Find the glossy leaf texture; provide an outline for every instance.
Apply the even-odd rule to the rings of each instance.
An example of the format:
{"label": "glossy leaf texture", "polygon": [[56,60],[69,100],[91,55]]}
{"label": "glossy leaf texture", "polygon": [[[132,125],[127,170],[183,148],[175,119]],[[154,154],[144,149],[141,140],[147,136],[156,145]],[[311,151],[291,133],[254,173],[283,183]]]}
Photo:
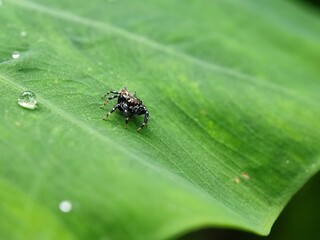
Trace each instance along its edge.
{"label": "glossy leaf texture", "polygon": [[[290,1],[239,1],[171,0],[140,1],[118,0],[113,1],[7,0],[0,7],[0,90],[1,110],[0,119],[0,239],[162,239],[173,238],[191,230],[206,227],[221,227],[241,229],[264,235],[268,234],[274,221],[292,196],[320,168],[320,86],[319,82],[320,68],[320,19],[311,9]],[[123,116],[117,111],[105,121],[101,119],[117,101],[110,101],[104,110],[98,109],[102,103],[101,96],[109,90],[118,90],[123,86],[136,92],[150,111],[150,123],[140,132],[135,132],[143,120],[143,116],[134,116],[126,130]],[[38,97],[37,109],[24,109],[16,103],[22,91],[31,91]],[[59,203],[69,200],[73,207],[67,214],[59,209]]]}

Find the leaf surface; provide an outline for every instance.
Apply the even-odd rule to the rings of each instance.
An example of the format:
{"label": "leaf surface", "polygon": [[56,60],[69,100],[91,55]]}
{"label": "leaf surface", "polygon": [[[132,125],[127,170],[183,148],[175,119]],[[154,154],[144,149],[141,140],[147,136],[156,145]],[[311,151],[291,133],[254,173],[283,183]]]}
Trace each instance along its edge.
{"label": "leaf surface", "polygon": [[[0,239],[167,239],[196,228],[215,226],[242,229],[264,235],[268,233],[274,221],[291,197],[320,168],[320,94],[319,76],[320,48],[319,18],[308,9],[287,1],[278,2],[234,1],[139,1],[119,0],[115,1],[7,0],[0,7],[0,87],[1,94],[0,135],[0,202]],[[109,90],[118,90],[123,86],[137,93],[149,110],[150,120],[148,127],[136,133],[144,117],[137,116],[130,120],[128,129],[124,129],[124,117],[116,111],[105,122],[101,119],[116,102],[110,102],[104,111],[99,108],[103,101],[100,97]],[[33,110],[23,109],[16,102],[20,92],[30,90],[37,95],[39,106]],[[72,211],[67,213],[60,212],[58,205],[66,199],[72,203]],[[14,60],[11,56],[14,51],[20,51],[20,57]]]}

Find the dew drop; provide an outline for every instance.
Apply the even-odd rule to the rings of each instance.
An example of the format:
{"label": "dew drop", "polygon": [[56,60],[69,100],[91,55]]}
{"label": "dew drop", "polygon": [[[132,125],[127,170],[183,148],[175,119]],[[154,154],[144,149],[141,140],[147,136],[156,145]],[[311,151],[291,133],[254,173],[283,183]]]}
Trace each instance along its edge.
{"label": "dew drop", "polygon": [[36,107],[37,102],[35,94],[30,91],[25,91],[21,93],[18,99],[18,104],[22,107],[30,109],[35,109]]}
{"label": "dew drop", "polygon": [[20,56],[20,52],[16,51],[15,50],[12,54],[12,58],[14,59],[18,59]]}
{"label": "dew drop", "polygon": [[25,31],[21,31],[20,34],[21,37],[26,37],[27,36],[27,32]]}
{"label": "dew drop", "polygon": [[70,201],[66,200],[62,201],[59,203],[59,209],[63,212],[67,213],[71,211],[72,209],[72,203]]}

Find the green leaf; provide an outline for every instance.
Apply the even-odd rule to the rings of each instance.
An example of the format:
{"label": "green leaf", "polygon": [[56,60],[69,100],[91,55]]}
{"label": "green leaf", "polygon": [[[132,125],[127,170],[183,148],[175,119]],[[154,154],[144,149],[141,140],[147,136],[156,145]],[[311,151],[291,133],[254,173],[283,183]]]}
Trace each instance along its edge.
{"label": "green leaf", "polygon": [[[291,197],[320,167],[320,113],[319,102],[320,22],[318,16],[309,9],[289,1],[216,1],[194,0],[180,1],[160,0],[156,1],[102,0],[85,1],[77,0],[6,0],[0,7],[0,91],[1,95],[0,134],[0,239],[164,239],[174,237],[192,229],[213,226],[242,229],[264,235],[268,234],[273,223]],[[126,85],[130,91],[135,91],[150,111],[150,124],[139,133],[135,131],[143,121],[143,116],[134,116],[126,130],[123,116],[117,111],[105,121],[101,119],[116,102],[110,102],[104,111],[99,108],[103,101],[100,97],[109,90],[117,90]],[[26,90],[34,92],[38,99],[38,107],[33,110],[22,108],[16,103],[20,93]],[[68,214],[59,210],[59,204],[65,200],[72,202],[72,209]],[[11,58],[14,51],[20,51],[20,58]]]}

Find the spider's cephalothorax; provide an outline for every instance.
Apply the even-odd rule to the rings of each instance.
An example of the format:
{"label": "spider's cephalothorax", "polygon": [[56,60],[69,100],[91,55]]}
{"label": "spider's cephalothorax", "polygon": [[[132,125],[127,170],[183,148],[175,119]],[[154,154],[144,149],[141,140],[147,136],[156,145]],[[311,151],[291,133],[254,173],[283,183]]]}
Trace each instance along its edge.
{"label": "spider's cephalothorax", "polygon": [[[100,108],[103,108],[111,99],[118,98],[117,104],[104,116],[104,120],[112,113],[117,109],[124,113],[123,114],[125,118],[125,125],[127,129],[127,127],[128,121],[131,116],[136,115],[144,115],[144,121],[141,126],[136,130],[139,131],[147,124],[149,117],[149,113],[147,109],[143,104],[142,101],[135,96],[135,93],[130,93],[125,86],[119,91],[109,91],[102,97],[107,99],[105,101],[103,104]],[[115,94],[112,96],[106,97],[110,94]]]}

